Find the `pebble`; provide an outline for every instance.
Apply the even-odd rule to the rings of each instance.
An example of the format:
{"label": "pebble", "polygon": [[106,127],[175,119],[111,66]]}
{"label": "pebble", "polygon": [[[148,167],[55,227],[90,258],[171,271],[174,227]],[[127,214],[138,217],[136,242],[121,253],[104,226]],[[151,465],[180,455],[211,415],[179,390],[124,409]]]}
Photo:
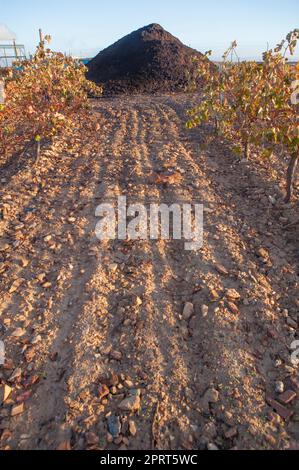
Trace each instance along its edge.
{"label": "pebble", "polygon": [[189,388],[186,388],[185,391],[185,395],[186,399],[192,401],[194,399],[194,395],[193,391]]}
{"label": "pebble", "polygon": [[135,422],[132,420],[130,420],[129,423],[129,430],[130,434],[134,437],[137,433],[137,428]]}
{"label": "pebble", "polygon": [[3,241],[1,241],[0,244],[0,252],[4,252],[8,250],[10,247],[11,246],[7,243]]}
{"label": "pebble", "polygon": [[23,404],[13,406],[12,410],[11,411],[11,415],[12,417],[22,414],[24,411],[24,404],[22,403]]}
{"label": "pebble", "polygon": [[106,378],[106,380],[104,377],[103,383],[104,383],[110,387],[113,386],[117,386],[119,383],[119,378],[117,374],[113,373]]}
{"label": "pebble", "polygon": [[0,405],[4,403],[9,397],[12,392],[12,388],[5,384],[0,386]]}
{"label": "pebble", "polygon": [[21,377],[22,373],[22,372],[21,368],[17,368],[12,374],[9,379],[10,382],[12,382],[18,378]]}
{"label": "pebble", "polygon": [[201,309],[202,315],[203,317],[207,317],[209,312],[209,307],[206,305],[202,305]]}
{"label": "pebble", "polygon": [[288,404],[292,402],[297,396],[297,393],[292,390],[287,390],[278,397],[279,401],[284,404]]}
{"label": "pebble", "polygon": [[202,431],[204,438],[207,438],[207,442],[208,441],[217,437],[217,429],[216,425],[212,422],[208,422],[203,428]]}
{"label": "pebble", "polygon": [[257,250],[257,255],[263,259],[263,260],[267,261],[269,258],[269,253],[265,248],[261,248]]}
{"label": "pebble", "polygon": [[10,292],[11,294],[16,292],[20,287],[23,283],[24,281],[25,280],[21,278],[16,280],[15,280],[11,286],[9,290],[9,294]]}
{"label": "pebble", "polygon": [[186,340],[188,340],[189,336],[189,330],[186,326],[182,326],[180,330],[182,337]]}
{"label": "pebble", "polygon": [[135,412],[139,410],[141,405],[141,403],[140,396],[136,395],[132,396],[131,396],[123,400],[118,406],[120,410],[128,412]]}
{"label": "pebble", "polygon": [[286,421],[288,421],[294,413],[294,412],[288,409],[282,405],[277,401],[269,397],[266,397],[266,401],[268,404],[270,406],[277,412],[280,417]]}
{"label": "pebble", "polygon": [[232,425],[234,420],[233,419],[233,414],[229,411],[225,411],[224,414],[224,420],[227,425],[230,426]]}
{"label": "pebble", "polygon": [[129,380],[125,380],[124,384],[126,388],[127,387],[129,389],[135,388],[134,387],[134,386],[133,382]]}
{"label": "pebble", "polygon": [[226,292],[226,297],[231,300],[235,301],[240,300],[241,297],[239,293],[234,289],[227,289]]}
{"label": "pebble", "polygon": [[203,404],[206,409],[210,408],[209,407],[209,404],[214,404],[218,402],[219,400],[219,393],[216,389],[212,388],[208,390],[207,391],[203,398]]}
{"label": "pebble", "polygon": [[280,394],[284,392],[285,388],[284,383],[281,381],[277,381],[275,384],[275,392]]}
{"label": "pebble", "polygon": [[37,335],[33,337],[31,341],[32,346],[33,345],[37,344],[42,341],[42,339],[41,335]]}
{"label": "pebble", "polygon": [[237,306],[232,302],[228,302],[228,307],[231,313],[236,314],[234,315],[239,315],[240,313],[240,312]]}
{"label": "pebble", "polygon": [[113,439],[117,438],[120,434],[121,430],[121,425],[119,417],[115,415],[112,415],[107,418],[108,429],[109,433],[113,438]]}
{"label": "pebble", "polygon": [[229,273],[225,267],[219,264],[218,264],[216,265],[215,266],[215,267],[219,274],[226,275],[230,274]]}
{"label": "pebble", "polygon": [[109,395],[110,392],[108,386],[106,385],[101,385],[99,389],[99,398],[102,399]]}
{"label": "pebble", "polygon": [[235,427],[236,428],[232,428],[225,433],[226,440],[227,439],[231,439],[237,436],[238,434],[238,429]]}
{"label": "pebble", "polygon": [[109,265],[109,268],[111,272],[115,273],[118,269],[118,265],[115,263],[113,263]]}
{"label": "pebble", "polygon": [[191,303],[189,302],[185,304],[183,312],[183,319],[187,321],[190,319],[194,312],[194,305]]}
{"label": "pebble", "polygon": [[111,351],[110,354],[110,358],[117,361],[121,361],[122,357],[123,356],[121,352],[117,351]]}
{"label": "pebble", "polygon": [[212,302],[217,302],[215,301],[219,300],[219,296],[218,292],[214,289],[210,290],[210,298]]}
{"label": "pebble", "polygon": [[26,330],[25,330],[21,328],[17,328],[12,334],[11,336],[17,338],[23,337],[26,333]]}

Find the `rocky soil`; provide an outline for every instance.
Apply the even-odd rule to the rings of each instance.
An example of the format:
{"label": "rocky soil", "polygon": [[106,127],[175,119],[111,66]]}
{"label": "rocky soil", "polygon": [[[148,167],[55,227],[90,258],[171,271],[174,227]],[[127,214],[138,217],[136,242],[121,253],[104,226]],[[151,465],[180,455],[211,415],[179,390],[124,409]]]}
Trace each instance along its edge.
{"label": "rocky soil", "polygon": [[[281,201],[285,163],[274,156],[268,161],[260,161],[255,155],[249,162],[239,161],[225,141],[208,139],[208,129],[186,130],[184,124],[186,110],[195,97],[185,95],[100,99],[93,103],[94,119],[98,121],[98,133],[67,136],[44,149],[40,162],[34,167],[31,157],[5,164],[1,169],[0,316],[0,338],[6,346],[6,362],[0,369],[0,448],[6,449],[292,449],[299,445],[299,378],[297,366],[291,362],[291,345],[298,336],[299,299],[298,268],[298,223],[298,191],[292,204],[285,206]],[[118,195],[126,195],[129,202],[202,202],[204,206],[204,247],[194,252],[185,251],[183,241],[97,241],[95,209],[102,202],[115,201]],[[180,174],[179,178],[169,181],[163,177],[163,172]]]}

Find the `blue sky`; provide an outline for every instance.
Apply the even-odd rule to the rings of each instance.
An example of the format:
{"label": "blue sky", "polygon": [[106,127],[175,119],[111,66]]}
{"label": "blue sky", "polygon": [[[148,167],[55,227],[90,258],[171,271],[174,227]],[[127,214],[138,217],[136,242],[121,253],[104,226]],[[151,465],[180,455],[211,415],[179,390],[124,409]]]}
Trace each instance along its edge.
{"label": "blue sky", "polygon": [[12,2],[0,0],[0,22],[5,24],[16,33],[18,42],[24,43],[28,51],[32,52],[38,40],[38,29],[41,27],[45,33],[51,34],[53,38],[52,48],[82,56],[92,56],[124,35],[149,23],[158,23],[185,43],[203,52],[210,49],[214,51],[213,58],[218,59],[232,40],[237,39],[239,46],[239,55],[243,58],[259,58],[261,52],[267,48],[267,41],[271,47],[276,44],[291,30],[299,27],[299,0],[186,0],[121,0],[104,1],[100,0],[52,0],[48,2],[37,0],[13,0]]}

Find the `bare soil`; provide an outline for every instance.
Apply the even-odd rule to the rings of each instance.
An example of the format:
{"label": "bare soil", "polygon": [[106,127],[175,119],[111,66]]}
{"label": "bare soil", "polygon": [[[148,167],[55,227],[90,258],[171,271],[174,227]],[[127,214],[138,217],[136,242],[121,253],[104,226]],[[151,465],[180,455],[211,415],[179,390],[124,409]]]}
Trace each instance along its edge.
{"label": "bare soil", "polygon": [[[274,410],[272,399],[280,399],[275,382],[282,381],[286,390],[298,391],[294,385],[299,371],[291,362],[291,344],[298,336],[299,293],[298,288],[298,225],[289,226],[298,218],[298,191],[292,204],[285,206],[281,201],[285,161],[274,157],[264,162],[253,156],[249,162],[240,162],[225,141],[208,139],[208,129],[187,130],[184,125],[186,109],[192,105],[194,97],[188,95],[126,96],[93,102],[94,118],[100,124],[98,134],[72,135],[56,141],[52,147],[44,149],[39,164],[34,166],[31,158],[5,165],[1,172],[1,201],[2,207],[0,259],[1,286],[0,309],[0,338],[6,345],[6,363],[0,370],[0,391],[6,383],[13,391],[0,407],[0,445],[2,449],[214,449],[287,449],[299,447],[299,402],[296,396],[282,409]],[[95,237],[96,207],[102,202],[115,201],[118,195],[126,195],[129,202],[200,202],[205,206],[204,247],[194,253],[184,250],[184,241],[119,241],[99,242]],[[155,176],[164,169],[179,172],[183,178],[172,184],[155,184]],[[194,305],[194,315],[186,322],[181,314],[187,301]],[[123,411],[123,402],[128,396],[136,410]],[[234,302],[227,289],[236,290]]]}

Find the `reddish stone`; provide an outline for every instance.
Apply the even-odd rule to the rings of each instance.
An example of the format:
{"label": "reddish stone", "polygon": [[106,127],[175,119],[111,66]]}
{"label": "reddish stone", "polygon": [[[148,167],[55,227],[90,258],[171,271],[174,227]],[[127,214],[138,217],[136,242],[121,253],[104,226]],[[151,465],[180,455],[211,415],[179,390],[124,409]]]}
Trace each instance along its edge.
{"label": "reddish stone", "polygon": [[117,351],[111,351],[110,354],[110,358],[117,361],[121,361],[123,356],[121,352]]}
{"label": "reddish stone", "polygon": [[287,421],[288,420],[290,419],[294,412],[288,409],[282,405],[277,401],[271,398],[267,397],[266,396],[266,401],[268,404],[270,406],[278,413],[280,417]]}
{"label": "reddish stone", "polygon": [[100,399],[101,399],[109,395],[110,392],[108,386],[106,385],[101,385],[99,389],[99,395]]}
{"label": "reddish stone", "polygon": [[288,404],[292,402],[297,396],[296,392],[295,392],[292,390],[288,390],[283,393],[279,395],[279,401],[284,404]]}
{"label": "reddish stone", "polygon": [[36,375],[34,375],[29,378],[25,380],[23,384],[25,389],[27,389],[38,383],[40,381],[40,377]]}
{"label": "reddish stone", "polygon": [[25,392],[17,397],[16,400],[17,403],[21,403],[26,401],[31,397],[31,393],[33,392],[29,391],[26,391],[28,392]]}
{"label": "reddish stone", "polygon": [[225,433],[226,440],[227,439],[231,439],[237,436],[238,432],[238,429],[237,428],[233,428],[229,430]]}
{"label": "reddish stone", "polygon": [[231,312],[232,313],[236,315],[239,315],[240,313],[240,312],[237,306],[232,302],[228,302],[228,307]]}

